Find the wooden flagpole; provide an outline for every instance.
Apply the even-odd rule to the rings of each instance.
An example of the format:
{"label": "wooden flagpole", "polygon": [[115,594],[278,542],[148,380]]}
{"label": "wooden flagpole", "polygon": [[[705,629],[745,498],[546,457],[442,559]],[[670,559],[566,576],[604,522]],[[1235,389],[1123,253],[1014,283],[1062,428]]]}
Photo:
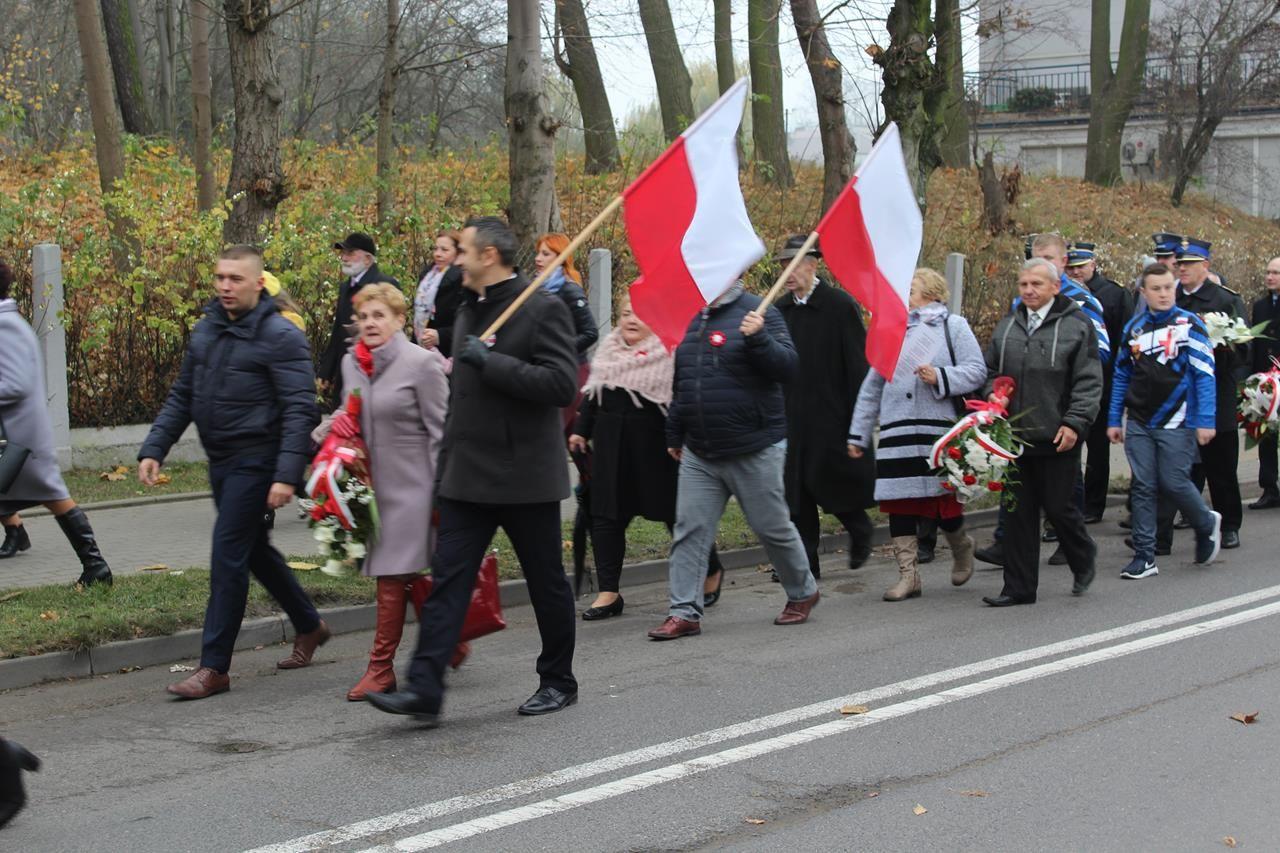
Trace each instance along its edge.
{"label": "wooden flagpole", "polygon": [[772,302],[776,299],[785,283],[795,269],[820,237],[816,230],[811,232],[792,258],[775,283],[763,299],[756,311],[761,314],[765,313]]}
{"label": "wooden flagpole", "polygon": [[483,341],[487,340],[499,330],[543,284],[555,270],[562,266],[567,259],[602,225],[604,221],[620,207],[623,201],[623,195],[618,195],[580,232],[572,240],[547,268],[542,271],[528,286],[493,322],[479,338]]}

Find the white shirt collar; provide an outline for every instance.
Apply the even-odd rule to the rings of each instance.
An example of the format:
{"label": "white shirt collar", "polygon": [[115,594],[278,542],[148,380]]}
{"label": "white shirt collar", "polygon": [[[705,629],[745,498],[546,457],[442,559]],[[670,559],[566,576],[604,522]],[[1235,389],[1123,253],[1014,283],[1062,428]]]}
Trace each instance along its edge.
{"label": "white shirt collar", "polygon": [[810,287],[804,296],[802,297],[794,293],[792,294],[794,302],[799,305],[806,305],[816,289],[822,282],[815,276],[813,281]]}
{"label": "white shirt collar", "polygon": [[1053,305],[1053,301],[1051,300],[1044,304],[1040,309],[1033,310],[1027,307],[1028,317],[1028,321],[1031,314],[1036,314],[1039,318],[1039,322],[1042,326],[1046,319]]}

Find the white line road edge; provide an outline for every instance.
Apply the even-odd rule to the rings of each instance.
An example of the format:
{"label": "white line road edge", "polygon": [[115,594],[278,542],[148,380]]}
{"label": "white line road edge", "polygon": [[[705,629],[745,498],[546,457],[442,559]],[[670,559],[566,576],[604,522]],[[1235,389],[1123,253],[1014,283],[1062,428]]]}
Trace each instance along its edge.
{"label": "white line road edge", "polygon": [[394,845],[372,848],[363,853],[414,853],[598,802],[822,739],[1025,683],[1104,662],[1280,614],[1280,601],[1223,617],[1015,671],[880,708],[863,715],[848,717],[762,740],[549,799],[455,824],[398,841]]}
{"label": "white line road edge", "polygon": [[499,803],[720,743],[827,715],[845,704],[867,704],[1012,667],[1190,621],[1280,596],[1280,584],[1152,618],[940,671],[848,695],[827,700],[595,760],[477,792],[441,800],[289,840],[252,849],[246,853],[301,853],[357,841],[475,808]]}

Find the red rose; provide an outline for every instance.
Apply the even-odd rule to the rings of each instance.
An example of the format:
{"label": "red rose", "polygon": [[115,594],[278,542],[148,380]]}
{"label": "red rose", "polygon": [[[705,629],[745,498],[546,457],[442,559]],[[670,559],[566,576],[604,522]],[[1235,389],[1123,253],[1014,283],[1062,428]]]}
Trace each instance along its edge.
{"label": "red rose", "polygon": [[1245,419],[1243,413],[1237,412],[1236,417],[1237,423],[1243,423]]}
{"label": "red rose", "polygon": [[971,485],[976,484],[977,480],[975,476],[971,474],[966,474],[962,477],[964,485]]}
{"label": "red rose", "polygon": [[990,491],[995,492],[999,492],[1003,490],[1003,483],[999,481],[988,481],[987,487]]}
{"label": "red rose", "polygon": [[962,450],[955,446],[949,447],[947,452],[949,457],[954,460],[960,460],[963,456]]}
{"label": "red rose", "polygon": [[950,491],[954,491],[956,487],[949,482],[942,482],[941,487],[945,490]]}

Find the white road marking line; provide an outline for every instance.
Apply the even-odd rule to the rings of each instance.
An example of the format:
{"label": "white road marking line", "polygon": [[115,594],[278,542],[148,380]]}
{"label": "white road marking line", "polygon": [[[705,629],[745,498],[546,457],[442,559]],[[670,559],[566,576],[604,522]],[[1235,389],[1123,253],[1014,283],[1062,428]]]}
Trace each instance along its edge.
{"label": "white road marking line", "polygon": [[254,849],[246,853],[300,853],[356,841],[459,812],[525,796],[657,760],[829,714],[832,709],[847,704],[866,704],[913,692],[1101,644],[1106,643],[1280,596],[1280,584],[1152,618],[932,673],[864,691],[822,701],[681,738],[616,754],[474,793],[441,800]]}
{"label": "white road marking line", "polygon": [[401,840],[393,845],[372,848],[363,853],[414,853],[649,788],[711,770],[973,697],[1148,650],[1280,614],[1280,601],[1223,617],[993,677],[870,711],[867,715],[846,717],[786,734],[768,738],[549,799],[470,820]]}

